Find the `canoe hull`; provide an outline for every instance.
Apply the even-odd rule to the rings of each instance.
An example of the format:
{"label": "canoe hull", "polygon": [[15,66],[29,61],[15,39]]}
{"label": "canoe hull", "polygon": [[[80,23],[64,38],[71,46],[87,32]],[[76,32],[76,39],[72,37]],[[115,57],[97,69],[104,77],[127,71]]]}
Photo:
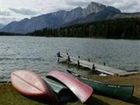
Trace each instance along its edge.
{"label": "canoe hull", "polygon": [[91,88],[89,85],[88,85],[78,80],[78,79],[71,75],[67,73],[61,72],[63,71],[54,70],[50,72],[49,72],[47,76],[48,77],[54,78],[56,79],[68,87],[81,101],[83,103],[87,102],[92,96],[93,92],[92,86]]}
{"label": "canoe hull", "polygon": [[55,92],[54,94],[50,86],[37,74],[33,72],[25,70],[19,70],[14,72],[11,75],[11,82],[14,88],[21,94],[27,97],[34,99],[40,100],[44,100],[48,101],[57,102],[57,98],[55,94]]}
{"label": "canoe hull", "polygon": [[78,100],[76,96],[65,86],[62,84],[61,84],[58,82],[46,77],[42,77],[43,79],[44,80],[48,83],[53,90],[57,95],[60,103],[73,102]]}
{"label": "canoe hull", "polygon": [[94,88],[95,93],[96,93],[112,97],[127,101],[128,100],[132,98],[134,90],[134,86],[130,85],[121,85],[107,84],[97,81],[95,81],[83,78],[79,78],[80,80]]}
{"label": "canoe hull", "polygon": [[134,86],[132,85],[121,85],[109,84],[97,81],[92,80],[85,78],[78,74],[70,70],[67,70],[67,72],[75,76],[76,77],[80,80],[89,85],[94,89],[95,93],[97,93],[103,95],[112,97],[127,101],[128,100],[132,98],[134,90]]}

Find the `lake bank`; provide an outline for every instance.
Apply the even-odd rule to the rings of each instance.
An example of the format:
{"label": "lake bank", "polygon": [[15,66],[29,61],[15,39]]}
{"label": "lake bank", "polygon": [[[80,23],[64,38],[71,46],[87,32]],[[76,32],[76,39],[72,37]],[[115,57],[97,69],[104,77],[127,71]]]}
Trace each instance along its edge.
{"label": "lake bank", "polygon": [[[104,96],[98,95],[94,95],[93,98],[92,103],[88,104],[89,105],[94,105],[92,104],[99,105],[139,105],[140,101],[140,86],[139,82],[140,78],[140,74],[135,74],[137,75],[134,75],[123,77],[112,76],[100,77],[96,75],[92,75],[88,77],[91,79],[103,81],[108,83],[119,84],[131,84],[135,86],[134,93],[134,94],[131,100],[127,102],[112,98]],[[11,85],[12,84],[6,84],[0,83],[0,103],[3,105],[28,105],[26,104],[35,105],[44,105],[42,104],[41,104],[37,102],[30,100],[20,95],[15,91]],[[79,101],[78,102],[65,104],[66,105],[82,105]]]}

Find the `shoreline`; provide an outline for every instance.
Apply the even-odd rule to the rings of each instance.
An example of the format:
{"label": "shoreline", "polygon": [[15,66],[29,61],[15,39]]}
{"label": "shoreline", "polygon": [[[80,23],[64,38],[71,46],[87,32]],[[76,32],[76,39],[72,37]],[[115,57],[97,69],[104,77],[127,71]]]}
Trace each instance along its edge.
{"label": "shoreline", "polygon": [[[122,77],[115,76],[111,76],[101,77],[102,76],[92,75],[88,77],[91,79],[96,80],[109,83],[116,84],[123,84],[127,85],[130,84],[135,86],[134,92],[133,96],[131,100],[127,102],[117,99],[113,98],[100,95],[97,94],[93,95],[93,99],[92,104],[98,103],[96,104],[99,105],[132,105],[136,104],[134,105],[139,105],[140,101],[140,86],[139,82],[140,78],[140,73],[138,74]],[[22,101],[24,103],[21,105],[26,105],[30,103],[30,105],[44,105],[39,103],[26,98],[20,95],[15,91],[10,83],[0,83],[0,103],[2,103],[2,105],[19,105]],[[76,105],[84,105],[82,104],[78,101],[79,102],[74,103]],[[73,103],[68,103],[69,104],[64,104],[67,105],[73,105]],[[7,104],[7,100],[9,101],[8,104]],[[10,102],[11,100],[11,104]],[[47,105],[49,105],[48,103]]]}
{"label": "shoreline", "polygon": [[38,37],[51,38],[76,38],[89,39],[97,39],[110,40],[127,40],[136,41],[140,41],[140,39],[127,39],[123,38],[117,39],[113,38],[109,38],[95,37],[75,37],[61,36],[63,37],[59,36],[61,37],[57,36],[45,36],[33,35],[29,35],[27,34],[23,35],[17,34],[13,35],[7,34],[8,35],[4,34],[6,35],[0,35],[1,36],[11,36],[15,37],[13,36],[25,37],[23,36],[27,37],[25,36],[30,37]]}

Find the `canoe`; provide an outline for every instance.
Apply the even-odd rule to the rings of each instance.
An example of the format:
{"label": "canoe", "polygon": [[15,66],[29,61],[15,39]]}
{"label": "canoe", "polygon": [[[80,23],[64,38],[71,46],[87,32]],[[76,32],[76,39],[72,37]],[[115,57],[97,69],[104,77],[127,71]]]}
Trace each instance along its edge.
{"label": "canoe", "polygon": [[77,98],[67,87],[60,83],[56,81],[55,81],[52,79],[46,77],[42,77],[42,79],[46,81],[57,95],[60,103],[73,102],[79,100]]}
{"label": "canoe", "polygon": [[128,100],[132,98],[134,90],[134,86],[132,85],[117,85],[113,84],[105,83],[98,81],[91,80],[83,77],[82,76],[77,74],[78,73],[72,72],[74,71],[67,70],[67,72],[72,74],[73,75],[74,75],[80,80],[89,85],[94,89],[95,93],[97,93],[108,96],[116,98],[127,101]]}
{"label": "canoe", "polygon": [[58,102],[58,101],[57,97],[49,85],[37,74],[33,72],[25,70],[20,70],[16,71],[12,73],[11,74],[11,82],[14,88],[21,94],[27,97],[32,99],[44,101],[43,100],[50,102]]}
{"label": "canoe", "polygon": [[91,87],[88,85],[82,82],[73,76],[67,73],[61,72],[63,71],[54,70],[50,72],[47,74],[48,79],[49,78],[53,78],[67,86],[77,97],[79,99],[80,99],[81,102],[84,103],[88,102],[91,98],[93,93],[93,91],[92,87]]}
{"label": "canoe", "polygon": [[116,98],[127,101],[128,100],[132,98],[134,90],[134,86],[132,85],[121,85],[109,84],[97,81],[90,80],[85,78],[79,78],[80,80],[94,88],[95,93],[97,93],[108,96]]}
{"label": "canoe", "polygon": [[46,77],[42,77],[43,80],[47,82],[54,92],[58,94],[62,92],[61,91],[69,89],[67,87],[62,84],[60,84],[60,83],[55,81],[51,79]]}

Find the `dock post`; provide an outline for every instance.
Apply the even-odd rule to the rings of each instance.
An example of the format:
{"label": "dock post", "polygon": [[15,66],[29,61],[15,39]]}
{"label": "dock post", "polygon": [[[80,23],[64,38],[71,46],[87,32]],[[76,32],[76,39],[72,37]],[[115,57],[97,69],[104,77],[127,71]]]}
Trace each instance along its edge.
{"label": "dock post", "polygon": [[90,58],[86,59],[89,61],[87,62],[90,62]]}
{"label": "dock post", "polygon": [[93,63],[92,67],[92,71],[95,71],[95,65]]}
{"label": "dock post", "polygon": [[104,67],[106,65],[105,61],[104,63]]}
{"label": "dock post", "polygon": [[77,65],[78,71],[80,67],[80,60],[79,62],[80,56],[78,56]]}
{"label": "dock post", "polygon": [[57,62],[59,63],[60,62],[60,58],[58,56]]}
{"label": "dock post", "polygon": [[60,53],[60,51],[58,51],[57,56],[58,57],[57,61],[59,64],[60,58],[61,57],[62,57]]}
{"label": "dock post", "polygon": [[68,66],[70,64],[71,60],[70,56],[67,52],[67,60]]}

